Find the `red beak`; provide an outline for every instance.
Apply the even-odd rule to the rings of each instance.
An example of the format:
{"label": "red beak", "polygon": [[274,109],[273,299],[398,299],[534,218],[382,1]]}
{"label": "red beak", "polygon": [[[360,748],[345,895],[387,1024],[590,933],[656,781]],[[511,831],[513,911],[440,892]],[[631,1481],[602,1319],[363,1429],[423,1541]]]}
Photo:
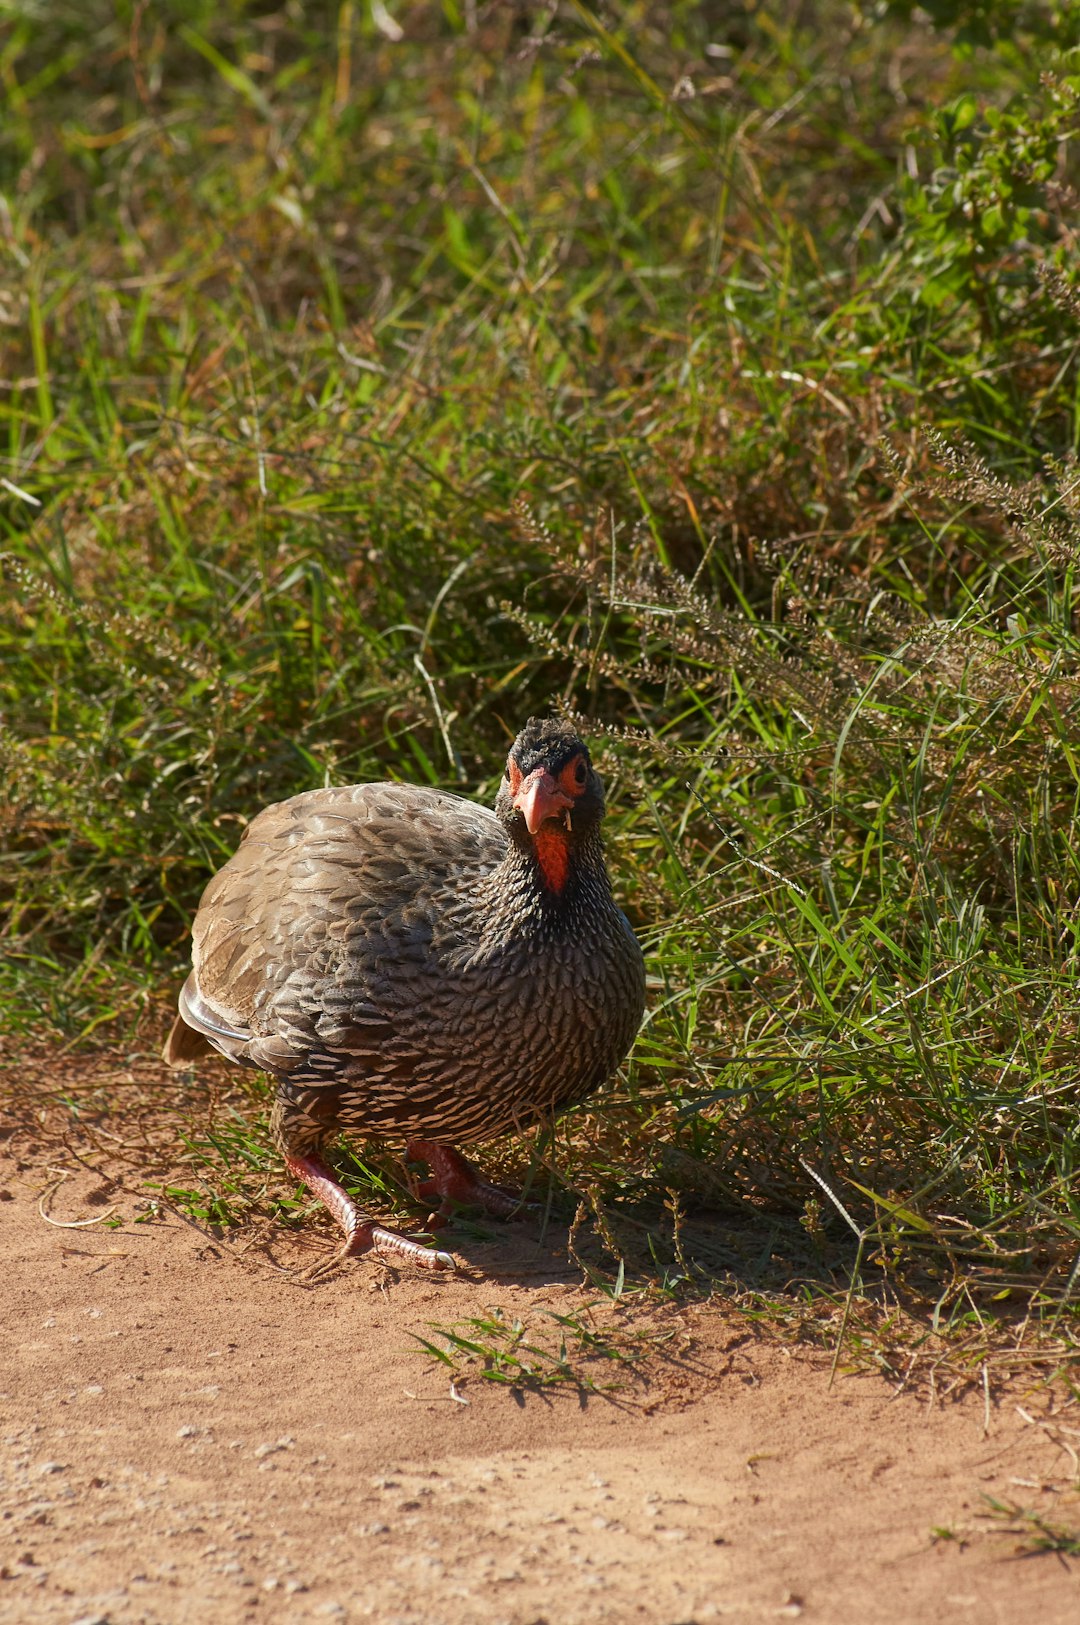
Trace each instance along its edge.
{"label": "red beak", "polygon": [[511,804],[523,814],[529,834],[534,837],[547,817],[560,817],[564,811],[572,806],[572,799],[560,789],[552,775],[543,768],[537,768],[522,781]]}

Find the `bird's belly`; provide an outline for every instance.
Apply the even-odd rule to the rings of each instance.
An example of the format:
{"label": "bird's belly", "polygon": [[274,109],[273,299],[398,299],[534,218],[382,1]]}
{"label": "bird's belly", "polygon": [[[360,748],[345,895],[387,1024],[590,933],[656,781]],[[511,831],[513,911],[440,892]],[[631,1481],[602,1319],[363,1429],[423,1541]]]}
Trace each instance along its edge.
{"label": "bird's belly", "polygon": [[363,1134],[428,1137],[468,1143],[527,1125],[587,1096],[615,1070],[631,1044],[640,1014],[624,977],[613,979],[610,965],[563,967],[547,962],[543,975],[507,977],[499,968],[449,979],[443,976],[413,990],[413,998],[390,1011],[381,999],[385,1025],[366,1042],[361,1024],[352,1043],[329,1052],[310,1051],[306,1064],[290,1075],[289,1087],[326,1086],[335,1096],[333,1116],[342,1129]]}

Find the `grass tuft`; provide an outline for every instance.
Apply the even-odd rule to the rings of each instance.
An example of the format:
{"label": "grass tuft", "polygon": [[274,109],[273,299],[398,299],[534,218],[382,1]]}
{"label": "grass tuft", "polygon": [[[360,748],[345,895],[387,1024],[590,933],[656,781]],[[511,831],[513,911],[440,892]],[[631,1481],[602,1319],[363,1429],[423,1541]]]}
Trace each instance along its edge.
{"label": "grass tuft", "polygon": [[434,1341],[412,1334],[423,1352],[432,1360],[447,1367],[456,1385],[469,1375],[519,1391],[541,1391],[568,1385],[584,1393],[615,1393],[642,1376],[647,1355],[657,1351],[644,1334],[597,1322],[594,1303],[568,1314],[538,1309],[536,1322],[527,1323],[498,1308],[447,1326],[431,1324]]}

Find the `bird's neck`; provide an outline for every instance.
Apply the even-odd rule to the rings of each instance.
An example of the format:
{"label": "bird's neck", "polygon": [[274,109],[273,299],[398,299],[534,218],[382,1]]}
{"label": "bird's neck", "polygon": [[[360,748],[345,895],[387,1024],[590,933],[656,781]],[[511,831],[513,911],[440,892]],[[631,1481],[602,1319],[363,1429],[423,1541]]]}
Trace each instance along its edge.
{"label": "bird's neck", "polygon": [[552,822],[542,826],[533,840],[532,849],[544,889],[557,897],[564,896],[576,856],[571,850],[568,834],[563,826]]}
{"label": "bird's neck", "polygon": [[585,896],[596,902],[598,893],[605,897],[611,895],[599,831],[593,831],[583,837],[572,835],[553,820],[542,826],[535,837],[522,845],[512,840],[503,866],[505,886],[533,906],[555,911],[573,911]]}

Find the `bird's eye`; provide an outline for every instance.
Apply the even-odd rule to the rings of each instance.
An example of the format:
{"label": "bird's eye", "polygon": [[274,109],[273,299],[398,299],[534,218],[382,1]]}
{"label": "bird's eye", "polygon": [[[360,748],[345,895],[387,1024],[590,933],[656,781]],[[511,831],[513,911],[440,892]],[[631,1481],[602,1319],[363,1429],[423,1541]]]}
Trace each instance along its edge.
{"label": "bird's eye", "polygon": [[588,767],[584,757],[579,753],[563,764],[558,773],[558,783],[563,794],[576,800],[584,794],[588,780]]}

